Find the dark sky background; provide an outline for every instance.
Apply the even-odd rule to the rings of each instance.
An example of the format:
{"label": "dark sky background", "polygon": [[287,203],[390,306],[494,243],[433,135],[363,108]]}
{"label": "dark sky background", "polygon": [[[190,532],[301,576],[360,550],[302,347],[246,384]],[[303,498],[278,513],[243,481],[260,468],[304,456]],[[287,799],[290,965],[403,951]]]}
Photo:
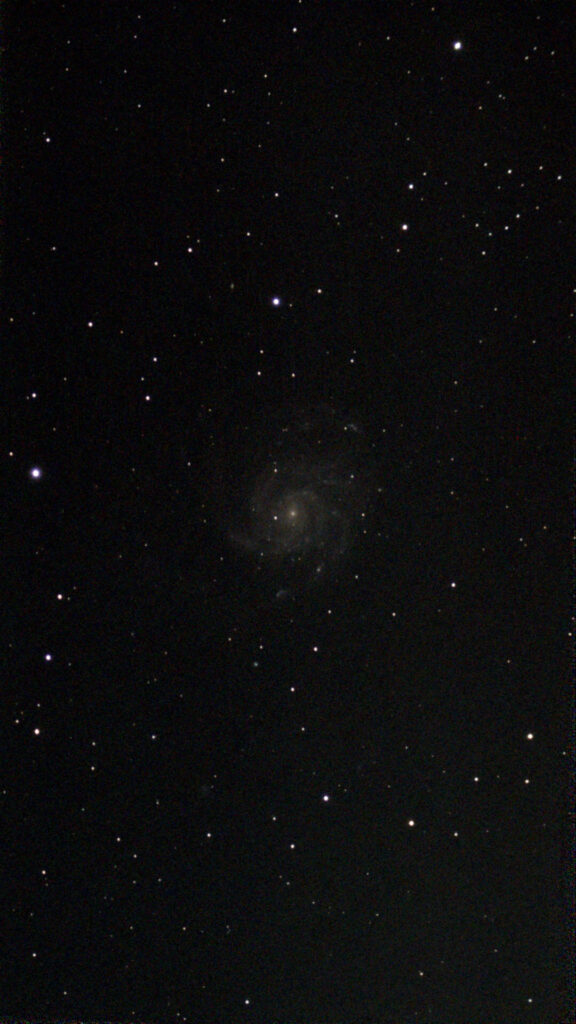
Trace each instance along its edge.
{"label": "dark sky background", "polygon": [[253,4],[126,0],[108,3],[22,3],[5,10],[4,321],[1,458],[0,1016],[7,1019],[322,1024],[570,1024],[575,1008],[571,967],[573,706],[570,668],[573,199],[567,184],[574,147],[567,82],[573,62],[573,26],[552,3],[288,2]]}

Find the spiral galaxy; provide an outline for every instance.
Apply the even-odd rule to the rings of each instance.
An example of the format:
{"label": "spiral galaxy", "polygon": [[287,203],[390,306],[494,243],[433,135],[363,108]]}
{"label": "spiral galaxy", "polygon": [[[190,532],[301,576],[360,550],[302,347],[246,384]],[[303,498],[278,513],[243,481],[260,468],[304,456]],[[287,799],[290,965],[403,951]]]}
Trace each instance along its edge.
{"label": "spiral galaxy", "polygon": [[365,438],[357,422],[336,413],[332,407],[323,406],[312,409],[298,410],[270,429],[270,435],[254,454],[254,465],[249,464],[240,475],[244,485],[234,495],[232,523],[227,536],[236,549],[249,555],[260,568],[266,568],[298,583],[322,578],[341,563],[349,549],[361,523],[367,497],[366,450]]}
{"label": "spiral galaxy", "polygon": [[322,467],[311,464],[295,468],[289,463],[275,463],[257,482],[251,499],[249,519],[251,543],[256,546],[262,558],[277,557],[298,559],[313,553],[332,555],[344,544],[346,532],[346,513],[341,484],[337,478],[322,471]]}

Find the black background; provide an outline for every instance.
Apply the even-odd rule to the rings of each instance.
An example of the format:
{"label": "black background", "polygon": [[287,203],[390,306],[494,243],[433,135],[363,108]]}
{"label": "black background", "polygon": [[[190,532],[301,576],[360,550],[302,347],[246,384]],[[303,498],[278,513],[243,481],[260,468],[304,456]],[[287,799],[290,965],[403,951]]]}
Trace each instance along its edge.
{"label": "black background", "polygon": [[[573,406],[570,285],[574,235],[568,199],[570,25],[550,3],[147,3],[19,4],[5,10],[5,198],[3,391],[0,1014],[39,1020],[93,1018],[158,1021],[423,1022],[430,1024],[567,1024],[573,1013],[570,937],[572,710],[569,667],[570,427]],[[373,470],[363,526],[336,572],[316,586],[293,586],[231,542],[229,525],[282,415],[328,406],[358,427]]]}

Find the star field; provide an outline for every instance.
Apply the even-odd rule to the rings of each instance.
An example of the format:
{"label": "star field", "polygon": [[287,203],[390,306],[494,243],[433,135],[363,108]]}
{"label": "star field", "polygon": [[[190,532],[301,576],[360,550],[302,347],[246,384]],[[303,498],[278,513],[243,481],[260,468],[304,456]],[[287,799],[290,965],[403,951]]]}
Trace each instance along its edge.
{"label": "star field", "polygon": [[521,5],[285,2],[265,5],[127,2],[109,5],[29,5],[5,17],[6,230],[2,463],[2,665],[0,788],[0,1018],[9,1020],[220,1021],[295,1024],[567,1024],[574,1019],[573,931],[574,761],[570,547],[572,532],[573,303],[568,72],[573,63],[568,18],[539,0]]}

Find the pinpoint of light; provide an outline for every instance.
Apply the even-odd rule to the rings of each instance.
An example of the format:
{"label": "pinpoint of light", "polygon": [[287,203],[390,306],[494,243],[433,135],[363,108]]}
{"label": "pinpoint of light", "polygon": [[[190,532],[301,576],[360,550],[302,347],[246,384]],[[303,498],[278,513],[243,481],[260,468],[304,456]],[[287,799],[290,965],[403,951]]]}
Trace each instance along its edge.
{"label": "pinpoint of light", "polygon": [[271,300],[271,305],[277,308],[281,306],[282,305],[282,301],[281,297],[277,296],[273,296]]}
{"label": "pinpoint of light", "polygon": [[35,466],[30,469],[29,474],[32,479],[40,479],[43,474],[41,467]]}
{"label": "pinpoint of light", "polygon": [[456,50],[461,50],[462,48],[462,42],[458,40],[453,42],[453,49]]}

